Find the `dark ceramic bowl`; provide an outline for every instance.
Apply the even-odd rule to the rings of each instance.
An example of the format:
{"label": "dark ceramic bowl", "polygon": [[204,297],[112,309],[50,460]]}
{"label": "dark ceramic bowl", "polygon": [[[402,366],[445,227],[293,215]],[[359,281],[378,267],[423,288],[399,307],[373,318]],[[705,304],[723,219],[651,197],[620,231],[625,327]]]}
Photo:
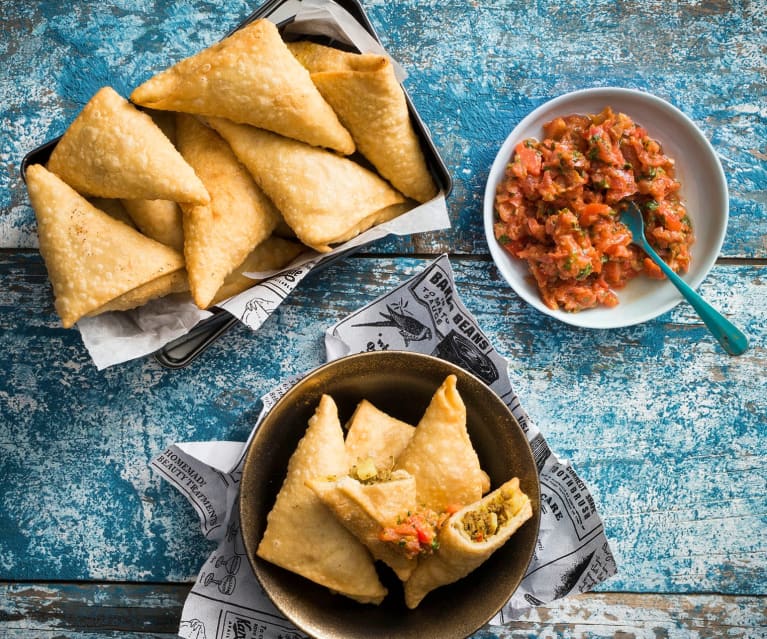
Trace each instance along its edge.
{"label": "dark ceramic bowl", "polygon": [[[239,504],[243,537],[247,554],[257,578],[278,609],[304,632],[321,639],[378,639],[396,637],[400,639],[465,638],[487,623],[510,598],[525,574],[536,543],[540,517],[539,484],[536,466],[525,435],[505,404],[482,381],[457,366],[431,356],[405,352],[384,351],[353,355],[334,361],[313,371],[290,389],[268,413],[249,445],[243,471]],[[468,432],[493,489],[514,476],[520,477],[521,487],[531,498],[534,514],[507,543],[474,572],[455,583],[433,590],[414,611],[405,606],[401,583],[387,567],[377,563],[378,572],[389,593],[380,606],[359,604],[257,557],[255,552],[265,529],[267,517],[286,474],[287,465],[323,393],[331,395],[337,404],[342,424],[350,417],[357,403],[364,398],[391,415],[416,425],[435,391],[450,373],[458,377],[457,387],[466,405]]]}

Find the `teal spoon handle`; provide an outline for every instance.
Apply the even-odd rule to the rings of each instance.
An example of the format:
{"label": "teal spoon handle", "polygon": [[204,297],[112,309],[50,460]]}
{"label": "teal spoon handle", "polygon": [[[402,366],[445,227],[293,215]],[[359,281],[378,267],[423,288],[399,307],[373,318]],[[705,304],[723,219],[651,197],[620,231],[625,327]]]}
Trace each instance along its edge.
{"label": "teal spoon handle", "polygon": [[748,339],[741,331],[715,309],[679,277],[660,257],[645,239],[641,237],[640,242],[643,249],[663,271],[668,278],[697,312],[710,331],[720,343],[727,353],[734,355],[741,355],[748,348]]}

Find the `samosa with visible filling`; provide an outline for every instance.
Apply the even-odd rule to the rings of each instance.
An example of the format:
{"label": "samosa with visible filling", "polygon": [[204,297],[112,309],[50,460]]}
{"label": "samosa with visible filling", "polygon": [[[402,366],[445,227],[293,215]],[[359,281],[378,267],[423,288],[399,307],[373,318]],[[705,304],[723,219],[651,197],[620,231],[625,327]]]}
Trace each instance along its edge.
{"label": "samosa with visible filling", "polygon": [[449,507],[462,506],[475,502],[482,496],[485,479],[476,453],[469,438],[466,423],[466,408],[457,388],[457,377],[451,373],[434,394],[416,429],[411,441],[396,461],[395,469],[404,469],[416,478],[418,506],[444,513]]}
{"label": "samosa with visible filling", "polygon": [[387,593],[376,572],[372,558],[362,543],[338,521],[306,483],[315,477],[342,476],[348,471],[342,431],[335,403],[329,395],[323,395],[314,415],[310,418],[307,430],[290,459],[286,476],[273,507],[267,517],[267,527],[257,550],[258,556],[359,602],[379,604]]}
{"label": "samosa with visible filling", "polygon": [[355,147],[352,138],[312,82],[309,73],[288,50],[275,25],[267,19],[257,20],[217,43],[159,73],[132,91],[131,98],[135,103],[152,108],[219,117],[269,130],[317,146],[326,147],[344,154],[354,153]]}
{"label": "samosa with visible filling", "polygon": [[210,200],[203,184],[149,115],[140,111],[109,87],[104,87],[95,94],[68,128],[53,150],[46,168],[83,195],[110,198],[133,199],[164,199],[182,202],[204,203]]}
{"label": "samosa with visible filling", "polygon": [[330,252],[331,245],[346,241],[375,225],[394,218],[412,207],[412,203],[376,174],[353,161],[326,150],[311,146],[267,131],[217,118],[207,118],[208,123],[225,138],[260,187],[277,207],[300,241],[320,252]]}
{"label": "samosa with visible filling", "polygon": [[350,132],[358,149],[394,187],[408,197],[423,203],[436,196],[437,190],[411,119],[403,89],[395,77],[393,66],[387,56],[369,53],[363,54],[344,51],[309,41],[288,42],[288,48],[309,71],[313,82],[337,114],[341,122]]}
{"label": "samosa with visible filling", "polygon": [[32,165],[27,169],[26,176],[30,200],[36,215],[40,248],[53,287],[56,309],[65,328],[71,327],[77,320],[122,295],[158,278],[182,269],[184,265],[183,257],[178,252],[143,235],[134,229],[96,208],[57,176],[40,165]]}
{"label": "samosa with visible filling", "polygon": [[398,471],[381,480],[371,481],[360,481],[347,475],[341,477],[328,479],[320,478],[309,480],[307,484],[345,527],[368,548],[374,558],[383,562],[393,569],[399,578],[405,582],[416,567],[416,557],[407,556],[399,546],[385,542],[381,537],[382,531],[387,527],[396,525],[399,518],[404,517],[415,508],[416,500],[415,479],[405,471]]}
{"label": "samosa with visible filling", "polygon": [[196,304],[203,309],[208,307],[227,277],[248,255],[256,246],[269,237],[281,218],[275,207],[257,185],[245,167],[240,163],[227,142],[193,116],[180,113],[177,118],[177,142],[182,155],[202,180],[211,198],[207,205],[182,205],[184,233],[184,253],[191,291]]}
{"label": "samosa with visible filling", "polygon": [[504,545],[522,524],[532,517],[532,505],[527,495],[520,489],[519,479],[515,477],[473,504],[467,506],[451,515],[438,534],[438,550],[433,554],[422,559],[405,584],[405,602],[410,609],[416,608],[427,594],[436,588],[459,580],[480,566],[497,550]]}

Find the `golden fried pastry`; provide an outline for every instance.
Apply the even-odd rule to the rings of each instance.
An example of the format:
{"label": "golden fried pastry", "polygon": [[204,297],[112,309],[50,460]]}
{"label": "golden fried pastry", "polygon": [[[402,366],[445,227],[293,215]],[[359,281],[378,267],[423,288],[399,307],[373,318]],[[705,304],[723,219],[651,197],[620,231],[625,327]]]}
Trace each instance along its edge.
{"label": "golden fried pastry", "polygon": [[348,457],[352,463],[370,458],[377,468],[392,468],[395,461],[410,442],[415,431],[415,427],[391,416],[375,407],[372,403],[367,400],[360,401],[348,423],[345,444]]}
{"label": "golden fried pastry", "polygon": [[411,441],[396,461],[395,468],[406,470],[416,478],[418,504],[437,512],[447,511],[450,506],[472,504],[482,496],[485,481],[477,455],[469,438],[466,425],[466,408],[456,386],[457,380],[456,375],[449,375],[433,396],[423,416],[417,425]]}
{"label": "golden fried pastry", "polygon": [[183,251],[184,241],[182,214],[181,208],[177,202],[162,199],[152,200],[139,199],[135,200],[123,199],[122,203],[136,227],[145,235],[177,250]]}
{"label": "golden fried pastry", "polygon": [[109,311],[121,311],[130,310],[142,306],[151,300],[164,297],[171,294],[189,291],[189,285],[186,271],[181,269],[176,271],[166,274],[139,286],[117,297],[95,310],[88,313],[89,317],[96,316]]}
{"label": "golden fried pastry", "polygon": [[152,108],[227,118],[235,122],[256,126],[318,146],[330,148],[344,154],[351,154],[355,148],[352,138],[312,82],[308,72],[288,50],[275,25],[262,18],[242,28],[222,41],[180,62],[149,79],[133,91],[131,98],[135,103]]}
{"label": "golden fried pastry", "polygon": [[269,237],[280,219],[275,207],[256,184],[250,174],[240,163],[225,140],[193,116],[180,113],[177,118],[177,137],[179,150],[201,179],[210,195],[210,203],[202,205],[182,205],[184,233],[184,253],[192,295],[199,308],[207,308],[229,274],[240,265],[256,246]]}
{"label": "golden fried pastry", "polygon": [[95,197],[86,199],[95,207],[107,213],[112,217],[136,229],[136,226],[129,214],[123,205],[121,200],[117,199]]}
{"label": "golden fried pastry", "polygon": [[405,601],[409,608],[415,608],[425,596],[435,588],[454,582],[469,574],[483,563],[514,534],[519,527],[532,516],[532,506],[526,494],[520,490],[519,480],[515,477],[484,497],[479,501],[467,506],[450,516],[438,535],[438,550],[433,554],[423,558],[405,584]]}
{"label": "golden fried pastry", "polygon": [[[175,249],[183,252],[183,231],[181,210],[177,202],[159,199],[155,200],[127,199],[122,201],[124,207],[136,227],[145,235]],[[176,142],[175,114],[161,111],[146,111],[165,135],[175,146]]]}
{"label": "golden fried pastry", "polygon": [[[334,591],[363,603],[380,603],[387,592],[378,577],[371,557],[364,546],[335,517],[305,482],[314,478],[346,474],[347,464],[342,431],[334,401],[329,395],[323,395],[304,436],[290,459],[286,477],[279,492],[274,506],[268,515],[266,530],[257,550],[259,557],[299,574]],[[309,540],[304,533],[311,534]]]}
{"label": "golden fried pastry", "polygon": [[347,475],[337,479],[320,478],[309,480],[307,484],[345,527],[368,548],[374,558],[388,564],[401,580],[406,581],[416,566],[416,559],[405,554],[396,546],[385,542],[380,538],[382,529],[395,524],[399,518],[416,508],[416,487],[414,478],[405,471],[398,471],[383,480],[363,483]]}
{"label": "golden fried pastry", "polygon": [[40,165],[31,165],[26,172],[30,200],[37,219],[40,250],[45,262],[53,288],[56,308],[64,327],[70,327],[83,316],[103,306],[112,300],[146,283],[183,268],[183,257],[176,251],[145,236],[95,207],[54,174]]}
{"label": "golden fried pastry", "polygon": [[290,50],[309,71],[312,79],[322,95],[338,115],[341,122],[350,132],[358,149],[394,187],[408,197],[423,203],[436,196],[437,191],[411,120],[404,92],[396,78],[389,58],[383,55],[346,52],[310,41],[300,41],[287,44]]}
{"label": "golden fried pastry", "polygon": [[52,152],[47,168],[81,194],[109,198],[142,199],[165,199],[182,202],[206,203],[209,199],[205,188],[192,170],[149,115],[138,110],[109,87],[104,87],[94,95],[64,134]]}
{"label": "golden fried pastry", "polygon": [[408,200],[377,175],[349,159],[319,148],[263,130],[218,118],[208,118],[208,123],[226,139],[239,159],[251,173],[256,182],[277,207],[300,241],[320,252],[329,252],[332,245],[348,240],[374,225],[394,218],[413,206]]}

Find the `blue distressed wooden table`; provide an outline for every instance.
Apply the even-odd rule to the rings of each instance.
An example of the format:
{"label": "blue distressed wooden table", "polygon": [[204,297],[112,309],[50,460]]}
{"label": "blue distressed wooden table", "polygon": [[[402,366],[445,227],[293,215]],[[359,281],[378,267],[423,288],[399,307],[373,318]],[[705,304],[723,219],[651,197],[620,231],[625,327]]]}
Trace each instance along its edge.
{"label": "blue distressed wooden table", "polygon": [[[75,331],[59,328],[44,265],[38,255],[34,219],[18,170],[24,153],[61,133],[97,88],[108,83],[124,94],[154,71],[219,39],[256,7],[242,0],[122,0],[109,3],[86,0],[78,2],[0,2],[0,145],[0,637],[158,637],[175,635],[183,599],[211,547],[201,541],[196,517],[184,499],[148,468],[148,460],[175,441],[245,438],[258,411],[258,397],[286,376],[321,363],[323,329],[414,273],[442,251],[450,253],[461,296],[511,364],[511,378],[527,409],[561,457],[568,457],[594,494],[619,564],[619,574],[593,592],[538,608],[505,628],[486,627],[477,637],[604,637],[767,636],[767,220],[767,14],[763,2],[664,2],[588,0],[553,2],[366,0],[364,4],[385,45],[410,73],[406,84],[456,182],[448,202],[453,228],[442,232],[377,243],[367,251],[309,277],[258,333],[237,326],[187,369],[170,372],[148,357],[97,373]],[[731,215],[723,252],[700,292],[750,335],[751,349],[738,359],[724,354],[686,304],[639,327],[602,331],[578,330],[542,316],[511,293],[490,261],[481,223],[482,192],[490,164],[505,135],[530,110],[550,98],[577,88],[610,85],[645,89],[675,104],[698,124],[716,148],[729,182]]]}

